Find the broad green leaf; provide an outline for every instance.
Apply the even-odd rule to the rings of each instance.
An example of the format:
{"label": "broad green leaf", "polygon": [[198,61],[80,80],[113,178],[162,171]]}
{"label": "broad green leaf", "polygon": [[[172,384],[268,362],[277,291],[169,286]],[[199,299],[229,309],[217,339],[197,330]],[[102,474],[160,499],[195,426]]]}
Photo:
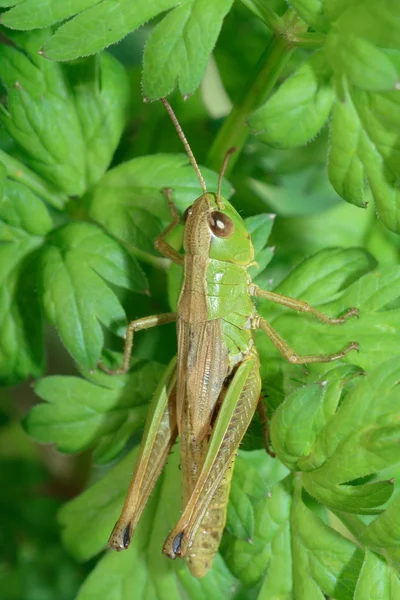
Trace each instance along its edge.
{"label": "broad green leaf", "polygon": [[114,57],[106,54],[64,67],[40,57],[37,53],[37,49],[43,41],[49,38],[50,33],[46,30],[33,34],[15,34],[15,41],[26,51],[27,55],[10,46],[0,46],[2,65],[0,76],[8,89],[7,108],[2,111],[2,121],[10,134],[27,155],[29,166],[62,191],[70,195],[80,195],[91,185],[100,179],[111,161],[127,119],[129,92],[126,72]]}
{"label": "broad green leaf", "polygon": [[288,478],[273,487],[264,498],[257,499],[254,504],[255,526],[255,534],[252,543],[232,538],[224,551],[224,556],[231,571],[247,586],[253,586],[263,579],[262,585],[257,597],[261,599],[295,597],[301,600],[316,598],[323,600],[324,593],[335,598],[350,600],[361,568],[363,553],[358,547],[322,522],[302,501],[300,478],[294,484],[297,489],[293,490],[292,481]]}
{"label": "broad green leaf", "polygon": [[[90,217],[123,243],[132,252],[140,258],[146,253],[145,258],[149,255],[159,256],[154,247],[155,238],[171,220],[171,216],[166,198],[162,190],[166,188],[172,188],[172,198],[181,214],[201,193],[199,182],[193,169],[185,155],[158,154],[158,155],[140,157],[121,164],[109,171],[99,183],[90,191],[85,199],[87,211]],[[207,184],[210,190],[217,189],[217,175],[206,169],[202,169]],[[223,187],[223,194],[228,198],[232,190],[226,182]]]}
{"label": "broad green leaf", "polygon": [[[377,47],[398,49],[398,43],[400,28],[400,4],[391,0],[381,0],[378,4],[373,0],[352,1],[344,0],[325,0],[325,11],[333,18],[340,17],[336,20],[335,27],[343,37],[349,36],[354,36],[366,39]],[[367,70],[369,65],[363,64],[363,70]]]}
{"label": "broad green leaf", "polygon": [[322,522],[316,515],[307,508],[301,499],[299,485],[297,484],[291,515],[291,524],[293,531],[292,545],[293,559],[293,582],[294,594],[299,600],[318,599],[322,600],[324,596],[323,592],[327,595],[342,600],[352,600],[356,583],[362,565],[363,553],[359,547]]}
{"label": "broad green leaf", "polygon": [[[110,45],[116,43],[128,34],[159,14],[172,8],[178,4],[180,0],[153,0],[149,3],[145,0],[139,0],[133,4],[128,0],[104,0],[88,8],[60,27],[44,49],[44,55],[50,59],[59,61],[70,60],[96,53]],[[53,4],[58,4],[58,0],[53,0]]]}
{"label": "broad green leaf", "polygon": [[254,518],[254,536],[248,540],[237,538],[228,538],[228,542],[223,549],[223,556],[231,572],[247,587],[252,587],[260,582],[266,570],[274,569],[275,578],[279,580],[285,579],[289,580],[286,585],[290,585],[291,571],[290,515],[292,499],[290,481],[286,479],[276,485],[263,496],[256,498],[253,504]]}
{"label": "broad green leaf", "polygon": [[68,550],[79,560],[87,560],[105,549],[109,535],[122,507],[125,495],[127,491],[138,452],[138,447],[131,451],[112,469],[105,474],[103,478],[94,484],[77,497],[62,507],[59,513],[59,521],[63,530],[63,541]]}
{"label": "broad green leaf", "polygon": [[0,45],[0,58],[2,65],[0,76],[7,88],[7,108],[1,111],[1,120],[7,130],[27,155],[29,166],[60,189],[68,194],[81,194],[87,185],[85,174],[85,148],[81,133],[81,128],[76,110],[60,65],[40,59],[40,67],[34,65],[26,55],[11,46]]}
{"label": "broad green leaf", "polygon": [[24,379],[30,375],[39,376],[44,366],[43,327],[43,318],[37,293],[37,274],[38,250],[42,246],[45,236],[52,227],[52,221],[42,201],[23,185],[9,180],[3,180],[3,195],[0,201],[0,355],[0,378],[9,384]]}
{"label": "broad green leaf", "polygon": [[366,39],[357,37],[354,33],[343,36],[336,28],[332,28],[325,45],[325,52],[329,62],[339,77],[345,75],[351,84],[363,90],[372,91],[390,91],[395,89],[400,81],[400,75],[391,59],[390,55],[379,49]]}
{"label": "broad green leaf", "polygon": [[315,137],[327,120],[333,103],[334,94],[331,84],[331,72],[322,53],[316,53],[279,87],[273,96],[250,118],[249,123],[253,133],[260,133],[263,141],[274,147],[290,148],[305,144]]}
{"label": "broad green leaf", "polygon": [[[362,299],[351,296],[347,299],[344,290],[375,266],[375,260],[361,249],[327,249],[318,253],[301,263],[278,287],[275,291],[284,295],[303,300],[330,316],[336,316],[345,312],[354,305],[361,310],[361,318],[352,317],[345,324],[337,325],[322,324],[314,317],[291,310],[274,303],[261,300],[257,302],[257,311],[270,322],[281,337],[300,355],[335,353],[345,348],[351,341],[359,341],[362,348],[364,343],[369,342],[365,354],[353,351],[344,358],[342,362],[359,364],[363,368],[376,363],[377,341],[382,329],[383,322],[389,321],[385,328],[387,332],[385,346],[391,348],[395,346],[397,338],[392,326],[397,316],[386,313],[379,314],[379,320],[376,313],[364,314]],[[310,373],[316,377],[315,381],[323,381],[325,373],[331,368],[329,363],[309,364],[306,371],[302,365],[296,366],[285,361],[263,332],[257,332],[256,343],[261,359],[261,372],[269,405],[272,409],[277,407],[287,395],[298,388],[300,383],[310,383]],[[369,326],[375,327],[375,336],[367,335]],[[340,301],[332,302],[333,298],[340,298]],[[376,275],[371,275],[371,279],[376,280]],[[365,328],[365,318],[369,322]]]}
{"label": "broad green leaf", "polygon": [[146,279],[135,259],[127,254],[119,244],[95,225],[80,223],[71,223],[53,232],[48,239],[48,243],[42,254],[40,269],[41,297],[47,319],[55,326],[65,346],[81,367],[89,370],[94,368],[99,360],[103,341],[102,325],[116,331],[125,321],[125,313],[115,294],[106,282],[141,293],[146,292]]}
{"label": "broad green leaf", "polygon": [[198,86],[218,37],[222,24],[223,19],[231,7],[233,0],[190,0],[171,11],[154,29],[146,46],[144,57],[143,90],[145,97],[154,100],[167,95],[177,86],[183,96],[194,93]]}
{"label": "broad green leaf", "polygon": [[3,5],[19,5],[3,14],[1,20],[4,25],[13,29],[28,30],[45,27],[66,19],[100,2],[100,0],[64,0],[61,3],[53,0],[24,0],[22,5],[15,1],[7,3]]}
{"label": "broad green leaf", "polygon": [[155,363],[139,363],[135,364],[128,375],[116,377],[99,375],[97,383],[76,377],[51,376],[38,381],[35,387],[35,392],[45,403],[35,406],[25,420],[26,429],[36,439],[44,443],[55,443],[60,451],[69,453],[79,451],[96,446],[94,457],[97,462],[107,462],[114,458],[123,449],[131,435],[142,429],[148,408],[148,402],[152,396],[157,382],[163,370],[162,366]]}
{"label": "broad green leaf", "polygon": [[[113,600],[138,599],[145,597],[169,600],[169,598],[203,600],[215,597],[216,590],[228,598],[234,598],[239,587],[218,556],[210,573],[203,580],[196,580],[190,576],[184,561],[171,561],[161,553],[163,541],[179,517],[179,453],[175,450],[171,456],[134,535],[129,550],[122,553],[110,552],[102,558],[81,588],[78,600],[97,599],[104,589],[111,590]],[[133,451],[100,481],[62,509],[60,519],[65,529],[64,539],[71,552],[80,559],[92,556],[104,548],[121,507],[131,476],[137,451]]]}
{"label": "broad green leaf", "polygon": [[383,363],[361,378],[345,397],[336,413],[318,437],[309,456],[309,466],[318,469],[312,473],[313,481],[324,486],[342,484],[378,471],[397,462],[396,443],[399,427],[398,419],[400,398],[400,391],[398,385],[400,378],[400,370],[397,357]]}
{"label": "broad green leaf", "polygon": [[371,552],[367,551],[365,555],[364,561],[357,584],[355,589],[354,600],[363,600],[366,598],[373,598],[377,600],[400,600],[400,584],[397,572],[382,558]]}
{"label": "broad green leaf", "polygon": [[85,160],[87,181],[90,186],[98,182],[103,176],[111,161],[127,121],[129,109],[129,82],[126,71],[120,63],[109,53],[103,53],[98,56],[66,65],[66,73],[74,94],[75,105],[81,128],[83,141],[85,146]]}
{"label": "broad green leaf", "polygon": [[[280,462],[268,457],[263,449],[248,452],[241,450],[235,462],[234,471],[232,479],[227,515],[227,522],[226,526],[229,534],[246,542],[252,544],[256,533],[254,529],[255,520],[254,513],[254,505],[257,500],[264,500],[269,489],[287,475],[287,470]],[[225,546],[229,549],[230,535]]]}

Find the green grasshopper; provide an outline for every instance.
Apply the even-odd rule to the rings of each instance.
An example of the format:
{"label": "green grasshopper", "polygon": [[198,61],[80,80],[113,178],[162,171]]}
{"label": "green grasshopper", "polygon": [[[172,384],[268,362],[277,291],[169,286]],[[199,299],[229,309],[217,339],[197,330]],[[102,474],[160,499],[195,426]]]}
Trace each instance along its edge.
{"label": "green grasshopper", "polygon": [[330,318],[304,302],[261,289],[251,281],[247,270],[254,260],[254,249],[243,219],[229,202],[221,196],[221,185],[230,152],[226,155],[219,179],[217,193],[209,192],[189,145],[170,105],[162,99],[198,177],[203,192],[184,213],[184,256],[169,245],[165,237],[181,220],[171,199],[171,190],[166,190],[173,221],[156,240],[155,245],[160,253],[183,268],[183,278],[177,311],[138,319],[130,323],[127,330],[122,368],[113,371],[100,365],[109,374],[125,373],[129,368],[134,332],[177,321],[178,357],[172,361],[151,403],[136,466],[122,513],[110,536],[109,545],[119,551],[127,548],[143,510],[177,436],[180,440],[183,498],[183,511],[177,524],[166,540],[162,551],[171,558],[184,557],[193,576],[202,577],[207,573],[218,550],[225,522],[231,475],[237,450],[258,406],[263,408],[261,396],[260,362],[253,336],[254,330],[262,329],[283,356],[292,364],[331,362],[344,357],[349,351],[359,349],[355,341],[336,354],[299,356],[256,311],[253,298],[266,299],[298,311],[310,313],[326,324],[343,324],[350,315],[358,315],[354,307],[339,318]]}

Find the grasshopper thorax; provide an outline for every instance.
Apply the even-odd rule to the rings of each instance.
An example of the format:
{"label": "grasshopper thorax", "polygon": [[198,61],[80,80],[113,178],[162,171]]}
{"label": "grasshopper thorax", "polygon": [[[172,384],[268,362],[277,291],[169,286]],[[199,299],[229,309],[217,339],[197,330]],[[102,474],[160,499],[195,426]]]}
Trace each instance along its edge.
{"label": "grasshopper thorax", "polygon": [[197,199],[185,212],[184,247],[186,254],[203,256],[217,260],[230,262],[245,266],[249,265],[254,259],[254,251],[250,236],[241,217],[228,200],[222,198],[217,200],[217,194],[211,193],[205,193]]}

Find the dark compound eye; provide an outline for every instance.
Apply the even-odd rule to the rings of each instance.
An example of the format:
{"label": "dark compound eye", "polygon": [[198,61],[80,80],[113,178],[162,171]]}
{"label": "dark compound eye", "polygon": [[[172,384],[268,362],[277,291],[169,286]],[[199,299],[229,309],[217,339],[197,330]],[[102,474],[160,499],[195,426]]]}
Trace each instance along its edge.
{"label": "dark compound eye", "polygon": [[228,216],[223,213],[219,211],[213,211],[209,216],[209,222],[210,228],[214,235],[218,237],[224,238],[228,237],[233,234],[234,228],[234,224],[232,220]]}
{"label": "dark compound eye", "polygon": [[183,218],[185,224],[187,220],[190,215],[191,215],[192,211],[192,206],[188,206],[190,207],[187,207],[184,213]]}

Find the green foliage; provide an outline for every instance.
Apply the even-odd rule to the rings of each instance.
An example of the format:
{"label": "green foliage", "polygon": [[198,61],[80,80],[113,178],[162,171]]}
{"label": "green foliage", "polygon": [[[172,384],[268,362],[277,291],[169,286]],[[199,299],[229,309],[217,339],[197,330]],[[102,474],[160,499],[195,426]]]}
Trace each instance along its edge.
{"label": "green foliage", "polygon": [[[33,379],[38,402],[24,418],[25,431],[34,439],[75,457],[80,484],[66,491],[48,465],[8,423],[15,413],[6,398],[0,417],[1,524],[0,597],[8,600],[169,599],[211,600],[222,597],[245,600],[399,599],[400,519],[398,487],[400,416],[399,191],[399,123],[400,15],[398,3],[387,0],[293,0],[289,9],[283,1],[143,0],[0,0],[1,14],[0,76],[2,87],[0,151],[0,379],[5,386]],[[259,418],[255,417],[236,462],[223,541],[211,572],[201,581],[191,577],[184,561],[170,561],[161,554],[162,543],[180,515],[179,447],[175,446],[126,553],[102,553],[127,491],[150,398],[165,384],[163,375],[177,348],[174,324],[137,334],[130,373],[113,378],[95,369],[99,360],[119,366],[127,320],[175,309],[183,273],[154,250],[154,240],[171,220],[163,189],[169,188],[180,215],[200,193],[200,184],[161,104],[142,105],[138,83],[142,76],[143,95],[152,100],[168,95],[176,87],[183,96],[195,94],[187,103],[176,96],[172,101],[211,192],[215,190],[225,150],[236,145],[238,162],[221,188],[245,218],[257,255],[248,273],[259,286],[306,301],[332,317],[357,306],[359,315],[338,326],[323,324],[313,317],[258,299],[257,308],[299,355],[334,353],[356,340],[361,346],[339,362],[302,366],[287,363],[261,331],[255,335],[275,460],[266,454]],[[69,500],[58,513],[66,554],[57,537],[58,496]],[[61,368],[64,347],[79,371]],[[88,453],[101,468],[88,477],[85,464]],[[168,238],[175,248],[181,248],[182,226]],[[94,54],[144,26],[108,53]],[[50,373],[45,371],[49,356],[57,360]]]}

